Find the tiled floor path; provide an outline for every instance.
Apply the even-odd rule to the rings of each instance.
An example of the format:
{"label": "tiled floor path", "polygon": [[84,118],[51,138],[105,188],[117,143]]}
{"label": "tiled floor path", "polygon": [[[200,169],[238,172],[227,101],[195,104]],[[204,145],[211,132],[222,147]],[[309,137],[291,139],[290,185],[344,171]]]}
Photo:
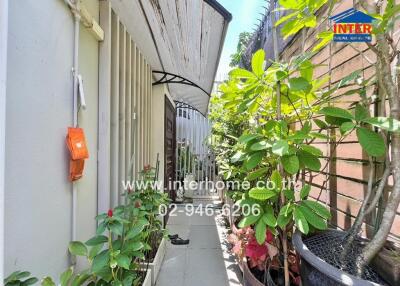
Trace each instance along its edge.
{"label": "tiled floor path", "polygon": [[[213,209],[211,216],[205,213],[205,206],[208,204],[213,204],[213,200],[195,200],[193,203],[194,208],[199,210],[191,216],[191,208],[184,205],[178,205],[174,216],[170,217],[167,227],[171,235],[177,233],[183,239],[190,238],[190,244],[183,246],[176,246],[168,242],[166,254],[162,266],[157,282],[156,286],[228,286],[241,285],[241,273],[236,264],[234,259],[228,252],[225,243],[226,230],[224,226],[224,221],[218,208]],[[203,205],[203,213],[196,207]]]}

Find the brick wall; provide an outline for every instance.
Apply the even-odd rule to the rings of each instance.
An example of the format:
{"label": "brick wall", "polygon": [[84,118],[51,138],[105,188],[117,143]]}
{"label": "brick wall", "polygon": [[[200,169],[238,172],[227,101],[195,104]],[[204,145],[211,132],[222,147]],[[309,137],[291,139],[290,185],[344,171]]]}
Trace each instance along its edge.
{"label": "brick wall", "polygon": [[[313,174],[311,197],[329,205],[332,213],[332,225],[346,230],[354,220],[366,193],[369,170],[368,158],[359,145],[354,131],[353,133],[335,149],[332,144],[323,140],[316,141],[314,145],[323,151],[324,157],[320,159],[323,167],[327,159],[331,156],[327,169],[318,174]],[[374,73],[374,68],[359,52],[348,45],[341,43],[331,43],[312,58],[313,64],[322,64],[316,68],[314,75],[319,78],[330,75],[330,81],[324,85],[334,84],[356,70],[361,69],[364,78],[368,78]],[[304,51],[310,51],[317,41],[315,36],[318,32],[328,30],[327,15],[327,9],[321,9],[319,17],[319,24],[315,31],[309,31],[305,40]],[[302,53],[302,36],[300,32],[282,46],[281,58],[288,61],[292,56]],[[351,88],[343,88],[332,96],[333,105],[351,110],[352,103],[360,100],[359,94],[345,95],[343,94]],[[400,207],[391,231],[390,239],[400,242]],[[353,7],[353,0],[343,0],[336,4],[332,13],[334,15]],[[351,43],[355,48],[361,51],[370,61],[375,61],[375,55],[367,47],[365,43]],[[364,235],[369,236],[373,235],[375,220],[374,215],[368,217],[363,227]],[[374,166],[376,173],[375,177],[379,179],[382,172],[382,159],[378,158]],[[272,37],[267,36],[265,42],[260,45],[265,48],[271,47]],[[370,108],[372,115],[378,108],[377,104],[372,104]],[[372,86],[367,92],[369,96],[375,91]],[[339,134],[339,130],[334,129],[326,132]],[[263,22],[268,23],[268,15],[266,15]],[[328,179],[327,184],[323,185],[324,179]],[[263,31],[271,31],[263,26]],[[318,126],[314,126],[314,130],[318,130]],[[386,195],[390,189],[389,185]]]}

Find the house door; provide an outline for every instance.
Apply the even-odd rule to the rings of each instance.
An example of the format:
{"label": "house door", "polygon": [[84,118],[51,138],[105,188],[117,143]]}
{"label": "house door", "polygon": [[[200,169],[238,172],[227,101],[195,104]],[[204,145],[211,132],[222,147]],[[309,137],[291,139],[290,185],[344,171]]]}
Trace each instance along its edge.
{"label": "house door", "polygon": [[164,185],[165,189],[168,193],[171,200],[175,200],[176,194],[176,190],[173,189],[174,187],[173,181],[175,177],[175,159],[176,131],[176,112],[174,107],[169,100],[167,96],[165,96],[165,103],[164,138],[164,165]]}

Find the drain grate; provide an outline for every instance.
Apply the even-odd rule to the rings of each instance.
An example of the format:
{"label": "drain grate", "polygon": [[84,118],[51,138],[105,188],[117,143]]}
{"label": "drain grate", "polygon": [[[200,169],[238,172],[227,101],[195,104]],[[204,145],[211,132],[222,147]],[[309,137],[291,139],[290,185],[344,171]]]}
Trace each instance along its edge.
{"label": "drain grate", "polygon": [[[310,251],[323,260],[333,266],[352,275],[357,276],[356,259],[361,253],[363,248],[359,240],[354,242],[345,259],[340,258],[343,251],[343,239],[346,233],[331,230],[329,231],[325,231],[307,238],[303,239],[304,244],[308,247]],[[371,267],[367,266],[361,278],[369,281],[383,285],[387,285],[384,281]]]}

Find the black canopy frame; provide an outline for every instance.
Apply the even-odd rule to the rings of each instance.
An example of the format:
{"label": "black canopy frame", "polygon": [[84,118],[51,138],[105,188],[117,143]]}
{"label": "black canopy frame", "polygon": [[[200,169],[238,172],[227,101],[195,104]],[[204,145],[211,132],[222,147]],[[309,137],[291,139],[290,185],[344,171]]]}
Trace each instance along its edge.
{"label": "black canopy frame", "polygon": [[162,84],[182,84],[190,86],[192,86],[201,90],[209,97],[211,97],[210,93],[209,93],[204,89],[192,81],[183,77],[179,75],[167,72],[161,71],[153,71],[153,74],[163,75],[162,76],[159,80],[155,81],[152,85],[154,86]]}

